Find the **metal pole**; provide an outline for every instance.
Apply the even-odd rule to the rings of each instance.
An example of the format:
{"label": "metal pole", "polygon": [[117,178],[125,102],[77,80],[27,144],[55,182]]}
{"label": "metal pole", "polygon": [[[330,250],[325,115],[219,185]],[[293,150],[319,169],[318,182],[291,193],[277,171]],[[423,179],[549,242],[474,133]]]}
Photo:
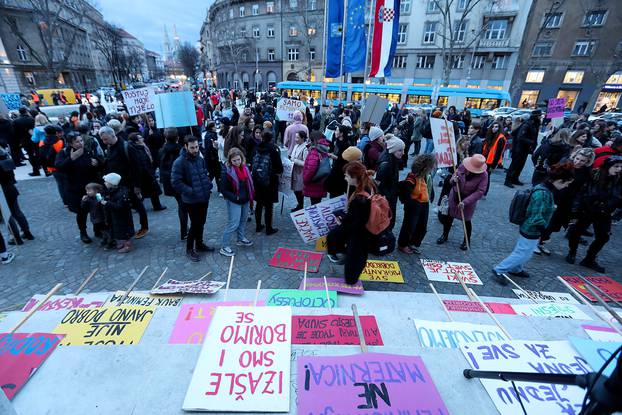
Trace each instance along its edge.
{"label": "metal pole", "polygon": [[324,17],[323,40],[323,46],[322,63],[321,68],[322,66],[322,84],[320,98],[320,107],[324,106],[324,101],[326,88],[326,84],[325,80],[326,76],[326,69],[325,65],[326,61],[327,45],[327,13],[329,0],[324,0]]}
{"label": "metal pole", "polygon": [[371,54],[371,46],[373,38],[373,32],[375,20],[375,13],[376,1],[372,0],[371,8],[370,13],[369,25],[367,33],[368,33],[368,38],[366,54],[365,59],[364,78],[364,82],[362,96],[361,100],[364,104],[366,101],[366,87],[368,79],[368,73],[369,73],[367,69],[369,61],[369,57]]}
{"label": "metal pole", "polygon": [[340,74],[341,82],[340,82],[338,95],[339,99],[339,103],[341,103],[341,96],[343,84],[345,82],[344,65],[344,51],[346,34],[347,22],[347,18],[348,0],[344,0],[344,13],[342,25],[342,40],[340,52]]}

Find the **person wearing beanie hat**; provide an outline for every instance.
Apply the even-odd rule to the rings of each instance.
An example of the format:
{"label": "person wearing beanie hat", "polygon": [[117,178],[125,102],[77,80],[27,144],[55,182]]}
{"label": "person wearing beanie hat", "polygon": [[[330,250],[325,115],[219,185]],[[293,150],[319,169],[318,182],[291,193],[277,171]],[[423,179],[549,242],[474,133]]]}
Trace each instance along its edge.
{"label": "person wearing beanie hat", "polygon": [[362,157],[362,151],[358,148],[354,146],[350,146],[344,151],[342,155],[343,159],[347,161],[348,162],[356,161],[360,161]]}
{"label": "person wearing beanie hat", "polygon": [[370,141],[374,141],[383,137],[384,136],[384,132],[379,127],[375,126],[374,126],[369,129],[369,139]]}
{"label": "person wearing beanie hat", "polygon": [[386,149],[390,154],[394,154],[398,151],[402,151],[402,154],[405,147],[405,143],[399,138],[394,136],[389,139],[387,139],[386,144]]}
{"label": "person wearing beanie hat", "polygon": [[378,167],[376,175],[376,181],[378,185],[378,190],[380,194],[386,197],[392,212],[391,222],[388,229],[392,230],[395,224],[398,195],[399,172],[401,167],[401,160],[404,153],[405,144],[402,140],[392,135],[388,134],[386,144],[387,148],[381,155],[378,161]]}
{"label": "person wearing beanie hat", "polygon": [[296,144],[295,139],[296,133],[300,131],[304,131],[308,137],[309,133],[308,128],[303,122],[303,114],[299,111],[295,111],[293,115],[293,123],[286,128],[284,133],[283,144],[287,148],[288,156],[291,156],[293,149]]}
{"label": "person wearing beanie hat", "polygon": [[363,150],[363,159],[366,166],[369,170],[377,170],[380,156],[385,149],[385,141],[384,132],[378,127],[375,126],[370,128],[369,133],[369,142]]}
{"label": "person wearing beanie hat", "polygon": [[[111,239],[116,241],[116,247],[119,253],[128,253],[132,248],[132,238],[135,234],[135,230],[132,215],[130,198],[128,188],[120,185],[122,178],[118,173],[107,173],[103,178],[105,186],[108,191],[106,196],[101,202],[110,221]],[[114,247],[114,241],[109,247]]]}
{"label": "person wearing beanie hat", "polygon": [[119,174],[115,173],[109,173],[103,176],[104,183],[109,183],[109,184],[115,187],[119,186],[120,180],[121,182],[121,177]]}

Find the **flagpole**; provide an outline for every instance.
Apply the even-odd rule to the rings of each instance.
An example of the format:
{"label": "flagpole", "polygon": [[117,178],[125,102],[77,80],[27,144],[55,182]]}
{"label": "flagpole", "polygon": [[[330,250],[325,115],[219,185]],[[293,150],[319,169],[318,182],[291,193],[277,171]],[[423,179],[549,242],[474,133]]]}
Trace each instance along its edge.
{"label": "flagpole", "polygon": [[368,30],[368,38],[366,54],[365,59],[364,78],[364,82],[362,98],[362,103],[366,103],[366,89],[368,78],[368,73],[369,73],[367,69],[369,61],[369,57],[371,54],[371,47],[373,36],[373,30],[375,23],[375,18],[376,18],[375,14],[376,0],[372,0],[371,8],[370,13],[370,20]]}
{"label": "flagpole", "polygon": [[326,96],[326,80],[325,82],[326,74],[326,67],[327,41],[327,27],[328,11],[330,0],[325,0],[324,7],[324,23],[323,44],[322,67],[322,83],[320,101],[320,110],[324,103]]}
{"label": "flagpole", "polygon": [[342,26],[342,41],[340,55],[340,76],[341,80],[339,88],[339,103],[341,103],[341,96],[343,83],[345,82],[344,65],[344,51],[346,34],[348,11],[348,0],[344,0],[344,14]]}

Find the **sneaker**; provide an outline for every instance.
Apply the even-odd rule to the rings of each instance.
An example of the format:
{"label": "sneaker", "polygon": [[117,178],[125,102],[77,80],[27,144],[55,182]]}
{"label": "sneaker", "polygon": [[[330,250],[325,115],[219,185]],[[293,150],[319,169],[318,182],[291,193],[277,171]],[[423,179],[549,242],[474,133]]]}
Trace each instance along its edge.
{"label": "sneaker", "polygon": [[200,260],[200,258],[196,252],[197,251],[191,250],[187,250],[186,253],[187,258],[191,261],[194,262],[199,262]]}
{"label": "sneaker", "polygon": [[279,230],[275,228],[271,228],[266,230],[266,235],[269,236],[277,233],[278,231]]}
{"label": "sneaker", "polygon": [[219,252],[222,255],[227,257],[231,257],[235,255],[234,251],[229,247],[222,247]]}
{"label": "sneaker", "polygon": [[196,251],[201,252],[211,252],[215,251],[215,248],[210,247],[206,245],[203,243],[197,243],[196,250]]}
{"label": "sneaker", "polygon": [[10,252],[9,252],[5,258],[1,258],[1,260],[0,262],[4,265],[11,263],[15,257],[15,254]]}
{"label": "sneaker", "polygon": [[238,246],[242,246],[249,247],[253,245],[253,242],[247,239],[243,239],[238,241],[237,241],[236,245]]}
{"label": "sneaker", "polygon": [[598,272],[599,273],[603,273],[605,272],[605,268],[603,267],[594,260],[591,260],[586,257],[578,264],[580,265],[591,269]]}
{"label": "sneaker", "polygon": [[526,185],[524,183],[519,180],[517,180],[512,183],[515,185],[522,186]]}
{"label": "sneaker", "polygon": [[21,238],[17,239],[11,238],[8,242],[9,245],[23,245],[24,243],[22,239]]}
{"label": "sneaker", "polygon": [[131,245],[127,244],[126,243],[123,247],[117,250],[118,253],[126,253],[130,252],[132,248]]}
{"label": "sneaker", "polygon": [[420,248],[417,247],[413,245],[410,245],[409,247],[412,252],[412,253],[417,254],[421,254],[421,252]]}
{"label": "sneaker", "polygon": [[530,276],[530,274],[523,270],[522,270],[518,272],[507,272],[511,275],[516,277],[525,278],[529,278]]}
{"label": "sneaker", "polygon": [[337,255],[333,255],[327,254],[328,259],[332,262],[336,264],[342,264],[345,262],[344,259],[343,259]]}
{"label": "sneaker", "polygon": [[136,233],[135,237],[136,239],[140,239],[147,235],[149,233],[149,229],[147,228],[142,228]]}
{"label": "sneaker", "polygon": [[542,254],[549,256],[551,255],[551,251],[546,248],[543,244],[539,244],[537,248],[539,249]]}
{"label": "sneaker", "polygon": [[162,211],[167,209],[167,207],[162,205],[158,207],[153,209],[153,210],[157,212],[158,211]]}
{"label": "sneaker", "polygon": [[398,250],[403,253],[408,254],[413,254],[413,251],[407,246],[403,247],[398,247]]}
{"label": "sneaker", "polygon": [[492,271],[493,277],[494,280],[500,284],[505,286],[506,284],[507,286],[508,282],[505,276],[505,274],[497,272],[497,271],[493,269]]}
{"label": "sneaker", "polygon": [[543,253],[541,249],[541,245],[538,245],[538,247],[537,245],[535,249],[534,247],[533,253],[537,255],[542,255]]}

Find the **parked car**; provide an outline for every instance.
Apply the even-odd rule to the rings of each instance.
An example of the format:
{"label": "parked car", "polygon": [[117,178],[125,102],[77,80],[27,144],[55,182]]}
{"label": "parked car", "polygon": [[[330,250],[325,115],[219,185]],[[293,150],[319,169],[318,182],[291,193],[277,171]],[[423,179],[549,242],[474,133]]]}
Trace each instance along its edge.
{"label": "parked car", "polygon": [[488,115],[492,117],[503,116],[509,115],[511,113],[518,110],[517,108],[511,107],[500,107],[493,110],[484,110],[481,115]]}
{"label": "parked car", "polygon": [[622,113],[618,112],[604,112],[606,113],[598,114],[594,114],[588,117],[589,122],[590,121],[597,120],[597,119],[607,121],[611,120],[616,117],[622,115]]}
{"label": "parked car", "polygon": [[518,110],[505,114],[512,117],[512,120],[515,120],[520,117],[524,119],[528,118],[531,114],[533,110],[531,109],[518,109]]}

